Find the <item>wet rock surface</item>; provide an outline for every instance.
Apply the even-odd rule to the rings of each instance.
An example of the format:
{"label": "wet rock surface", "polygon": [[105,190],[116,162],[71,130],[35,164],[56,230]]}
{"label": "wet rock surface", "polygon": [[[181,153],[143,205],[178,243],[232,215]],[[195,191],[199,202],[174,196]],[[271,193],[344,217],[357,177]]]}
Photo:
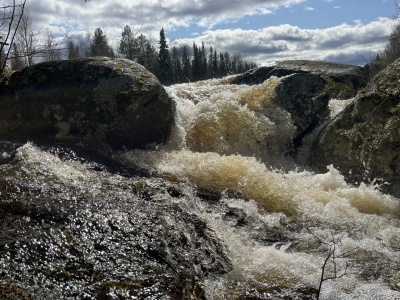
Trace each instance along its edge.
{"label": "wet rock surface", "polygon": [[318,171],[324,171],[327,165],[332,164],[342,172],[348,180],[354,183],[367,182],[377,178],[381,183],[388,182],[380,188],[400,198],[400,112],[399,108],[400,102],[400,92],[398,83],[400,79],[400,60],[396,62],[377,75],[364,90],[360,92],[356,99],[321,132],[312,147],[308,162]]}
{"label": "wet rock surface", "polygon": [[[200,287],[197,283],[208,276],[225,273],[230,269],[230,263],[224,252],[224,248],[203,220],[180,205],[178,199],[187,197],[179,186],[157,179],[149,179],[133,176],[125,177],[107,172],[106,166],[95,163],[82,164],[73,151],[50,149],[55,155],[47,154],[28,144],[15,150],[13,159],[0,165],[0,223],[2,229],[0,235],[0,296],[4,291],[10,298],[13,294],[26,296],[18,299],[189,299],[192,294],[201,294]],[[0,153],[11,153],[9,143]],[[65,159],[59,159],[57,153],[63,153]]]}
{"label": "wet rock surface", "polygon": [[326,90],[327,95],[332,98],[346,99],[355,95],[357,91],[366,86],[369,79],[364,68],[358,66],[352,65],[333,63],[321,61],[295,60],[277,62],[275,66],[263,66],[237,76],[233,82],[235,84],[258,84],[273,76],[282,77],[293,74],[311,74],[316,75],[324,79],[327,85]]}
{"label": "wet rock surface", "polygon": [[310,74],[293,74],[283,78],[275,89],[276,95],[272,101],[290,113],[293,124],[296,129],[293,138],[293,146],[295,150],[302,145],[302,139],[320,124],[324,118],[329,114],[328,105],[330,98],[323,92],[327,81],[316,75]]}
{"label": "wet rock surface", "polygon": [[321,124],[329,114],[328,106],[329,100],[333,98],[346,99],[354,96],[358,90],[364,87],[367,82],[366,76],[363,68],[356,66],[317,61],[295,60],[297,61],[282,61],[273,66],[264,66],[247,72],[236,77],[232,83],[237,84],[258,84],[274,76],[282,78],[275,90],[276,95],[273,102],[277,104],[289,112],[296,127],[296,131],[293,138],[293,151],[292,155],[295,155],[296,149],[302,146],[302,142],[303,138]]}
{"label": "wet rock surface", "polygon": [[35,65],[14,73],[7,81],[0,84],[0,138],[4,140],[21,142],[32,141],[60,141],[72,144],[80,143],[90,146],[117,149],[124,148],[144,148],[153,143],[164,143],[169,135],[170,129],[174,120],[175,104],[168,96],[156,77],[142,66],[125,59],[91,58],[76,60],[48,62]]}

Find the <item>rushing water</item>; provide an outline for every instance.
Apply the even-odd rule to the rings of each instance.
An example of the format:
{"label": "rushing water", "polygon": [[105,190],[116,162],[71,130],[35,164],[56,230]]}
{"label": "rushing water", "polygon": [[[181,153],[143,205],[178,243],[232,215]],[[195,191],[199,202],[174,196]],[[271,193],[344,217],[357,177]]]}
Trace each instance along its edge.
{"label": "rushing water", "polygon": [[[235,293],[251,295],[253,287],[258,297],[273,298],[276,293],[287,289],[298,290],[309,287],[318,288],[322,267],[331,249],[335,258],[328,261],[324,269],[326,277],[337,278],[322,281],[321,299],[400,299],[400,219],[399,200],[379,192],[379,188],[372,183],[363,183],[358,187],[348,185],[342,175],[332,166],[327,166],[326,174],[315,174],[297,169],[293,163],[284,158],[284,153],[294,129],[288,113],[271,103],[272,91],[277,82],[275,77],[258,86],[232,86],[216,81],[177,85],[168,88],[169,93],[178,104],[177,120],[171,140],[166,148],[155,151],[132,151],[120,154],[119,159],[126,164],[138,165],[151,171],[158,176],[179,182],[186,182],[207,193],[214,194],[234,212],[231,220],[213,211],[205,204],[198,203],[192,209],[207,221],[227,247],[233,263],[233,270],[221,278],[209,279],[206,283],[210,295],[224,295],[227,299],[234,298]],[[341,101],[333,100],[330,105],[333,117],[351,100]]]}
{"label": "rushing water", "polygon": [[[315,299],[323,269],[326,280],[322,282],[321,299],[350,299],[375,300],[400,299],[400,219],[399,199],[381,193],[373,183],[363,183],[357,187],[349,185],[334,166],[328,166],[325,174],[315,174],[299,167],[285,155],[295,129],[288,113],[270,101],[278,79],[273,78],[261,84],[253,86],[231,85],[215,80],[170,86],[166,89],[177,104],[176,124],[168,144],[151,151],[139,150],[115,153],[114,158],[126,167],[140,168],[160,180],[123,177],[71,156],[62,158],[57,151],[49,152],[27,144],[13,151],[11,146],[0,151],[0,197],[27,198],[29,214],[35,202],[43,202],[43,207],[48,207],[48,197],[54,194],[60,203],[48,208],[49,212],[60,211],[67,216],[72,212],[76,217],[66,226],[56,229],[51,215],[44,220],[50,224],[47,237],[38,237],[15,253],[0,259],[0,269],[11,278],[31,278],[36,299],[46,299],[46,291],[72,299],[79,299],[84,294],[91,300],[90,292],[109,288],[100,299],[176,299],[172,296],[161,295],[164,291],[153,284],[153,292],[147,287],[134,297],[126,286],[117,288],[115,277],[125,281],[143,271],[142,276],[159,272],[169,256],[183,266],[168,264],[170,269],[164,277],[165,283],[171,283],[179,268],[190,270],[193,266],[182,258],[178,259],[172,251],[182,251],[182,257],[199,256],[191,272],[201,277],[199,269],[210,275],[198,279],[198,285],[205,290],[207,299]],[[77,273],[91,281],[90,290],[85,290],[80,277],[65,271],[67,265],[72,270],[78,261],[107,267],[109,274],[95,274],[108,284],[96,285],[92,272],[80,266]],[[49,241],[55,244],[47,250],[52,256],[51,262],[38,264],[49,271],[36,278],[30,247],[40,248]],[[220,242],[207,241],[205,232],[194,239],[198,228],[193,233],[185,231],[184,217],[198,225],[202,219],[213,232]],[[168,180],[178,189],[159,194],[150,192],[156,186],[163,188],[163,180]],[[62,286],[57,286],[49,276],[58,272],[71,279]],[[0,247],[8,247],[13,236],[26,233],[18,230],[14,233],[4,232]],[[162,241],[169,246],[163,250],[146,249],[159,239],[156,232],[162,232]],[[334,101],[330,104],[333,118],[349,101]],[[179,239],[172,236],[177,227],[181,235],[188,237],[184,247],[179,248]],[[29,223],[31,234],[34,230],[33,217],[23,217],[14,224]],[[216,249],[212,257],[201,245],[208,243]],[[133,200],[133,191],[142,193],[144,201]],[[224,246],[229,263],[220,254],[219,242]],[[143,260],[150,255],[163,260],[154,263]],[[141,233],[140,228],[154,223],[155,228]],[[9,183],[14,176],[21,181],[10,188]],[[133,258],[122,251],[138,252]],[[105,231],[109,238],[99,241]],[[130,207],[139,214],[130,216]],[[14,156],[18,164],[9,166]],[[200,256],[210,258],[210,262],[202,260]],[[89,239],[98,240],[93,246]],[[12,256],[20,263],[15,265]]]}

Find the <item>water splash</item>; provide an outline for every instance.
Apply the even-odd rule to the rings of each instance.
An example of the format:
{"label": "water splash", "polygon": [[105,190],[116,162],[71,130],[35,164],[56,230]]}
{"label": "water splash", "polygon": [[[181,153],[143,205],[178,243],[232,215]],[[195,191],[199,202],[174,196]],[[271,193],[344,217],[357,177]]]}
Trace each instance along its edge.
{"label": "water splash", "polygon": [[168,88],[168,92],[175,100],[178,106],[177,123],[170,142],[170,149],[186,148],[192,151],[203,152],[214,152],[225,155],[238,154],[255,157],[271,165],[277,166],[283,164],[282,154],[290,143],[294,129],[289,113],[271,102],[275,93],[274,89],[279,82],[279,78],[272,78],[257,86],[235,85],[218,85],[216,80],[199,83],[172,86]]}
{"label": "water splash", "polygon": [[[119,154],[119,159],[126,164],[137,165],[152,171],[156,175],[177,182],[189,183],[204,193],[211,193],[231,209],[226,213],[211,213],[207,203],[188,203],[197,214],[201,215],[227,245],[234,267],[232,271],[219,279],[210,279],[205,282],[211,298],[219,291],[228,298],[251,296],[269,299],[279,299],[286,294],[294,299],[312,299],[319,282],[322,263],[326,260],[327,245],[316,241],[310,230],[324,241],[341,241],[336,254],[350,253],[341,260],[337,259],[336,264],[342,271],[350,262],[349,273],[339,279],[324,281],[321,299],[400,299],[397,277],[399,272],[400,216],[399,199],[382,194],[372,182],[355,187],[347,184],[344,177],[332,166],[328,166],[325,174],[316,174],[299,170],[287,172],[271,169],[270,166],[285,166],[282,155],[294,129],[289,115],[281,109],[271,104],[273,89],[279,80],[274,78],[257,86],[226,86],[214,81],[169,87],[169,92],[178,104],[177,128],[168,147],[161,151],[151,152],[137,150]],[[351,100],[331,103],[331,118],[338,114]],[[332,272],[332,266],[327,266],[327,272]]]}

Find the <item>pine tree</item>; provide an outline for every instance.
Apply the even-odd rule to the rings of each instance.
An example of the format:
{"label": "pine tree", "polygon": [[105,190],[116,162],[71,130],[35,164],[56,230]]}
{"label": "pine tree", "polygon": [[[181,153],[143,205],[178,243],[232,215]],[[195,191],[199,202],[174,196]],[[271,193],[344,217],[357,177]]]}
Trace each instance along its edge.
{"label": "pine tree", "polygon": [[128,59],[133,60],[137,59],[139,55],[139,50],[137,41],[134,34],[131,29],[130,26],[125,26],[125,27],[122,33],[121,38],[119,49],[119,51],[122,55],[123,57]]}
{"label": "pine tree", "polygon": [[97,28],[94,33],[94,35],[91,42],[90,49],[90,55],[93,56],[100,56],[115,57],[114,52],[108,43],[107,38],[103,32],[100,28]]}
{"label": "pine tree", "polygon": [[161,83],[166,84],[170,84],[171,82],[170,78],[171,72],[171,63],[170,56],[164,30],[163,27],[160,32],[159,49],[158,66],[159,64],[158,76]]}

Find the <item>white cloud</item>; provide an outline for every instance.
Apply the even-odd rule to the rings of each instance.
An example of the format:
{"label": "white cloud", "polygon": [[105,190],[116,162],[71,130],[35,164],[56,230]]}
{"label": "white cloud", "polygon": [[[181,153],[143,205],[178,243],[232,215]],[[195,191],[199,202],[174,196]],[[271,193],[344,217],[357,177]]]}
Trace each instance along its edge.
{"label": "white cloud", "polygon": [[346,63],[365,64],[364,58],[379,53],[383,48],[391,31],[393,20],[388,18],[382,18],[368,24],[364,24],[358,23],[354,25],[343,24],[334,27],[323,29],[302,29],[298,27],[286,24],[278,26],[267,27],[259,30],[228,29],[224,30],[207,31],[203,34],[193,39],[185,39],[174,42],[178,44],[186,43],[190,45],[194,42],[199,43],[204,42],[209,45],[213,45],[217,50],[223,52],[227,51],[231,53],[239,52],[248,57],[262,63],[267,63],[271,61],[290,59],[299,59],[326,60]]}
{"label": "white cloud", "polygon": [[116,0],[89,1],[85,3],[83,0],[36,0],[27,2],[27,6],[34,17],[37,23],[46,24],[62,24],[69,20],[79,20],[80,27],[92,30],[98,27],[104,28],[109,27],[115,27],[115,23],[123,25],[134,25],[143,26],[147,31],[158,30],[162,27],[166,29],[171,29],[175,27],[188,26],[200,19],[203,21],[199,24],[207,28],[218,22],[223,22],[238,19],[248,15],[254,15],[269,14],[280,7],[285,6],[290,6],[305,2],[307,0],[270,0],[266,1],[258,0],[248,0],[244,1],[234,0],[220,0],[216,1],[202,0],[124,0],[114,1]]}
{"label": "white cloud", "polygon": [[307,11],[313,11],[316,9],[312,7],[305,7],[304,10]]}
{"label": "white cloud", "polygon": [[[188,42],[189,46],[194,41],[200,43],[204,41],[207,45],[212,46],[219,51],[240,52],[260,62],[283,59],[326,59],[355,61],[354,53],[377,52],[382,49],[391,30],[393,21],[389,19],[381,19],[368,24],[357,22],[351,25],[346,24],[324,29],[303,29],[289,24],[267,27],[257,30],[230,29],[222,30],[212,30],[217,24],[233,23],[246,16],[261,15],[277,13],[278,9],[307,3],[307,0],[190,0],[101,0],[92,0],[86,3],[82,0],[36,0],[27,2],[28,8],[35,24],[39,26],[50,26],[55,34],[64,34],[68,32],[83,35],[92,34],[96,28],[100,27],[115,45],[119,39],[124,26],[128,25],[153,39],[157,41],[159,32],[162,27],[170,32],[195,25],[204,28],[204,32],[197,28],[188,33],[189,39],[176,41],[175,43]],[[313,10],[311,6],[305,6],[307,10]],[[334,0],[323,0],[328,3]]]}

